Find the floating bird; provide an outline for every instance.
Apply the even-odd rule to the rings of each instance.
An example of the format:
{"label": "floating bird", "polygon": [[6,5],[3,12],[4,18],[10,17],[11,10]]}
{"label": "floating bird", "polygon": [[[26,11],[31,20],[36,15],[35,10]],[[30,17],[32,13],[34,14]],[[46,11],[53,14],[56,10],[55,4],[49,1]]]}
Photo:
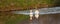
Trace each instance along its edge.
{"label": "floating bird", "polygon": [[31,9],[30,11],[30,19],[31,21],[33,17],[33,13]]}
{"label": "floating bird", "polygon": [[35,18],[37,18],[38,20],[39,15],[39,11],[37,10],[35,10]]}

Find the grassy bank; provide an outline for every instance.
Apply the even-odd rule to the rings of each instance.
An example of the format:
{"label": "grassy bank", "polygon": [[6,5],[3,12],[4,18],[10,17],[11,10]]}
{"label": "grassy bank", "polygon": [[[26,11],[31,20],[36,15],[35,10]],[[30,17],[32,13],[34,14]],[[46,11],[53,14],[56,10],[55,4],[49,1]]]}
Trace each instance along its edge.
{"label": "grassy bank", "polygon": [[[0,0],[0,11],[2,11],[7,10],[5,11],[9,10],[7,11],[12,10],[17,10],[26,9],[33,8],[38,6],[39,8],[42,4],[42,8],[43,7],[47,5],[54,6],[51,4],[57,3],[55,1],[57,0]],[[59,0],[56,1],[58,2]]]}

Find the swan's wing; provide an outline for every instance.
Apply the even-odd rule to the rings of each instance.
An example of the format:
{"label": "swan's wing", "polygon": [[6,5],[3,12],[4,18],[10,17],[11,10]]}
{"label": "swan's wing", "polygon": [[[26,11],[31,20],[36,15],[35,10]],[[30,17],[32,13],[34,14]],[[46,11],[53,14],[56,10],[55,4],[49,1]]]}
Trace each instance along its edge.
{"label": "swan's wing", "polygon": [[[37,9],[39,10],[39,14],[43,14],[41,15],[46,14],[53,14],[60,13],[60,7],[54,7],[52,8],[47,8]],[[30,10],[26,10],[24,11],[13,11],[14,14],[20,14],[29,15],[30,14]],[[34,11],[35,13],[35,9],[33,9],[33,14],[35,14]]]}

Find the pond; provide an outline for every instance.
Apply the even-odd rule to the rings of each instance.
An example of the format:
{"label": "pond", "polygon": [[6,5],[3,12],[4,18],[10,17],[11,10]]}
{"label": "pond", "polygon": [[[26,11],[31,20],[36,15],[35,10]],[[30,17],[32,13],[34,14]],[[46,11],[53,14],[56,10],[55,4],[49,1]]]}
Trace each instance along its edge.
{"label": "pond", "polygon": [[[37,9],[39,11],[39,18],[37,19],[34,16],[35,16],[35,13],[34,13],[36,11],[36,9],[32,9],[32,13],[33,13],[33,20],[32,21],[29,21],[29,20],[25,21],[25,23],[22,22],[23,24],[28,23],[28,24],[60,24],[59,21],[60,18],[59,17],[60,17],[59,13],[60,14],[60,7],[53,7],[53,8],[42,8],[42,9]],[[30,10],[24,10],[24,11],[13,11],[14,14],[24,14],[24,15],[30,15]],[[27,21],[28,21],[28,22]],[[28,23],[29,22],[29,23]]]}
{"label": "pond", "polygon": [[[10,12],[8,11],[8,12],[0,12],[0,24],[60,24],[60,12],[59,11],[60,11],[60,8],[59,7],[57,8],[55,7],[55,8],[52,8],[53,11],[49,11],[51,8],[47,10],[47,12],[58,12],[53,14],[49,13],[49,14],[48,13],[46,14],[46,13],[44,13],[44,12],[46,12],[46,11],[42,11],[42,10],[45,10],[45,9],[42,9],[42,10],[39,9],[41,11],[39,12],[39,18],[37,19],[33,16],[33,20],[30,20],[30,17],[29,17],[29,10],[25,10],[25,11],[16,11],[16,12],[15,11]],[[58,11],[55,11],[58,10]],[[34,14],[34,11],[33,11]],[[55,9],[57,9],[55,10]],[[43,12],[41,13],[41,12]],[[25,14],[24,14],[25,13]],[[43,14],[42,14],[43,13]]]}

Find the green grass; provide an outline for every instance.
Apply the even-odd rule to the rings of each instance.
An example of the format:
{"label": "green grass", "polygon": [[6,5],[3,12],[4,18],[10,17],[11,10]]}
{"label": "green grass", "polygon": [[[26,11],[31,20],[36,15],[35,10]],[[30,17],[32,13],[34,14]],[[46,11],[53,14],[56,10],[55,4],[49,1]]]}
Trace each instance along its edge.
{"label": "green grass", "polygon": [[34,1],[30,0],[1,0],[0,2],[0,6],[1,8],[0,9],[8,9],[15,8],[19,8],[17,7],[24,9],[30,7],[32,4],[32,7],[35,3],[35,5],[38,4],[45,4],[43,3],[50,4],[54,4],[55,3],[54,0],[32,0]]}

